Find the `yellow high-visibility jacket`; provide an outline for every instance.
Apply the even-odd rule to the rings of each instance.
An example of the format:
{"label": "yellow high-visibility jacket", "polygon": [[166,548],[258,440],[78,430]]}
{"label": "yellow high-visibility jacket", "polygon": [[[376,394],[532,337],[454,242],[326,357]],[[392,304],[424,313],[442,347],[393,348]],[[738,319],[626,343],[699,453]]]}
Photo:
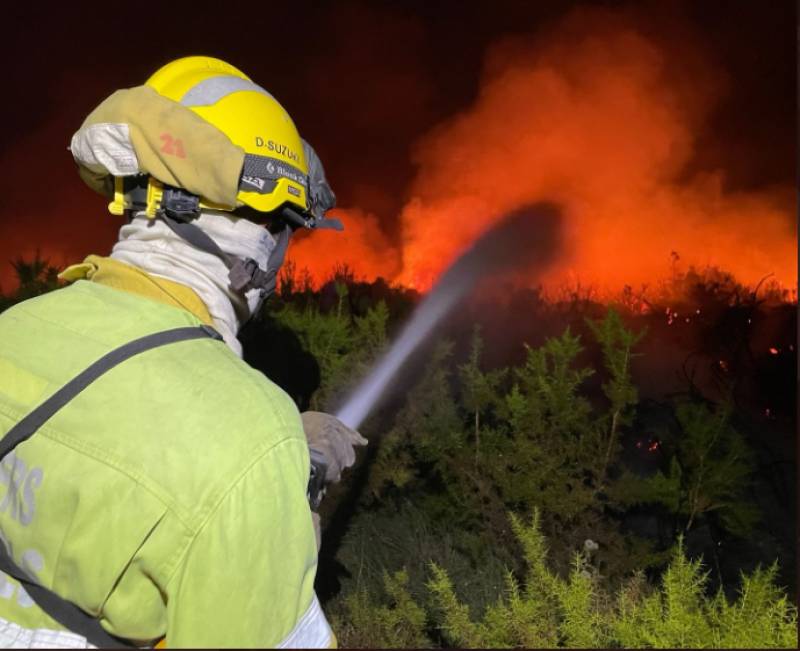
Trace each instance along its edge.
{"label": "yellow high-visibility jacket", "polygon": [[[166,646],[327,646],[335,642],[313,590],[317,559],[314,530],[306,495],[309,471],[308,449],[297,409],[289,396],[218,341],[199,339],[162,346],[133,357],[101,376],[0,462],[0,532],[16,563],[35,575],[39,582],[96,616],[110,633],[137,642],[152,642],[166,636]],[[0,314],[0,434],[4,434],[21,418],[86,367],[112,349],[146,334],[202,322],[188,310],[96,282],[82,281],[19,304]],[[77,642],[41,610],[15,581],[0,573],[0,646],[50,641],[50,645]]]}

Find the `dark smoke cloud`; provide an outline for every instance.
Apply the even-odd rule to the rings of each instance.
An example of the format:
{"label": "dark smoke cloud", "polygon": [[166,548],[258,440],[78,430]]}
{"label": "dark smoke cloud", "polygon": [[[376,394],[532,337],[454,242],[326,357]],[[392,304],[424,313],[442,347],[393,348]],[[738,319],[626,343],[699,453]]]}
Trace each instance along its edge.
{"label": "dark smoke cloud", "polygon": [[562,253],[562,210],[554,203],[541,202],[523,206],[504,216],[484,234],[443,274],[432,294],[463,294],[480,281],[485,279],[496,281],[501,277],[514,272],[535,275],[544,269]]}

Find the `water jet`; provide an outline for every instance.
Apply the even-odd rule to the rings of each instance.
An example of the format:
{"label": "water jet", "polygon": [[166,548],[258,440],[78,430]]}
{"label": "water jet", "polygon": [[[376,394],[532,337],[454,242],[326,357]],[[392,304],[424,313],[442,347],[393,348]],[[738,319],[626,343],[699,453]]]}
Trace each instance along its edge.
{"label": "water jet", "polygon": [[500,219],[465,251],[444,273],[418,306],[391,346],[378,360],[337,412],[336,416],[349,427],[357,429],[388,390],[393,379],[404,363],[440,322],[480,281],[516,270],[525,270],[527,275],[542,269],[554,258],[560,247],[561,212],[556,205],[549,203],[537,203],[517,209]]}

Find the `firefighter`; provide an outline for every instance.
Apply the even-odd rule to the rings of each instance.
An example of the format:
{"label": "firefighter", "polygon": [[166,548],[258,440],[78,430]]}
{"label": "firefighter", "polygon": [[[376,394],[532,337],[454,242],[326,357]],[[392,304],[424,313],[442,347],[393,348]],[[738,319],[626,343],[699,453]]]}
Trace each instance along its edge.
{"label": "firefighter", "polygon": [[289,396],[242,360],[237,332],[273,290],[291,233],[298,228],[341,227],[324,213],[335,203],[320,161],[276,99],[229,63],[207,57],[188,57],[166,64],[142,86],[115,92],[90,114],[72,139],[70,148],[85,182],[111,198],[110,212],[128,217],[108,258],[92,255],[60,274],[70,285],[9,308],[0,317],[0,485],[0,536],[0,647],[77,647],[96,646],[328,647],[336,641],[314,592],[318,543],[308,497],[311,446],[324,480],[335,481],[355,459],[354,447],[367,442],[333,417],[315,412],[300,415]]}

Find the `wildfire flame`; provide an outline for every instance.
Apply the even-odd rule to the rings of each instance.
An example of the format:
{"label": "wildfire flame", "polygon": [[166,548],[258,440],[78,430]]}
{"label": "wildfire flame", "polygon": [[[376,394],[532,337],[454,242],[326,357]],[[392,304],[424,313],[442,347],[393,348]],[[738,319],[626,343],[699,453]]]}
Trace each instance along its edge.
{"label": "wildfire flame", "polygon": [[459,253],[511,209],[539,200],[555,201],[565,210],[567,247],[542,279],[547,287],[579,282],[618,292],[626,284],[657,284],[675,265],[718,266],[733,273],[739,281],[754,284],[770,271],[783,286],[796,286],[796,232],[790,195],[784,191],[727,192],[723,172],[686,174],[707,117],[721,98],[722,76],[708,66],[692,63],[692,75],[684,75],[682,54],[650,39],[625,18],[600,10],[582,10],[572,13],[537,40],[518,38],[497,43],[489,50],[478,97],[468,109],[435,127],[414,145],[412,156],[419,170],[400,215],[401,235],[395,243],[384,234],[378,217],[355,210],[338,211],[346,226],[345,235],[321,232],[293,245],[289,255],[299,268],[308,267],[316,281],[323,281],[335,261],[348,263],[357,275],[369,280],[378,276],[426,291]]}
{"label": "wildfire flame", "polygon": [[640,439],[636,443],[636,447],[642,450],[646,443],[646,450],[650,453],[654,453],[660,450],[661,444],[659,440],[650,438],[645,444],[645,441]]}

